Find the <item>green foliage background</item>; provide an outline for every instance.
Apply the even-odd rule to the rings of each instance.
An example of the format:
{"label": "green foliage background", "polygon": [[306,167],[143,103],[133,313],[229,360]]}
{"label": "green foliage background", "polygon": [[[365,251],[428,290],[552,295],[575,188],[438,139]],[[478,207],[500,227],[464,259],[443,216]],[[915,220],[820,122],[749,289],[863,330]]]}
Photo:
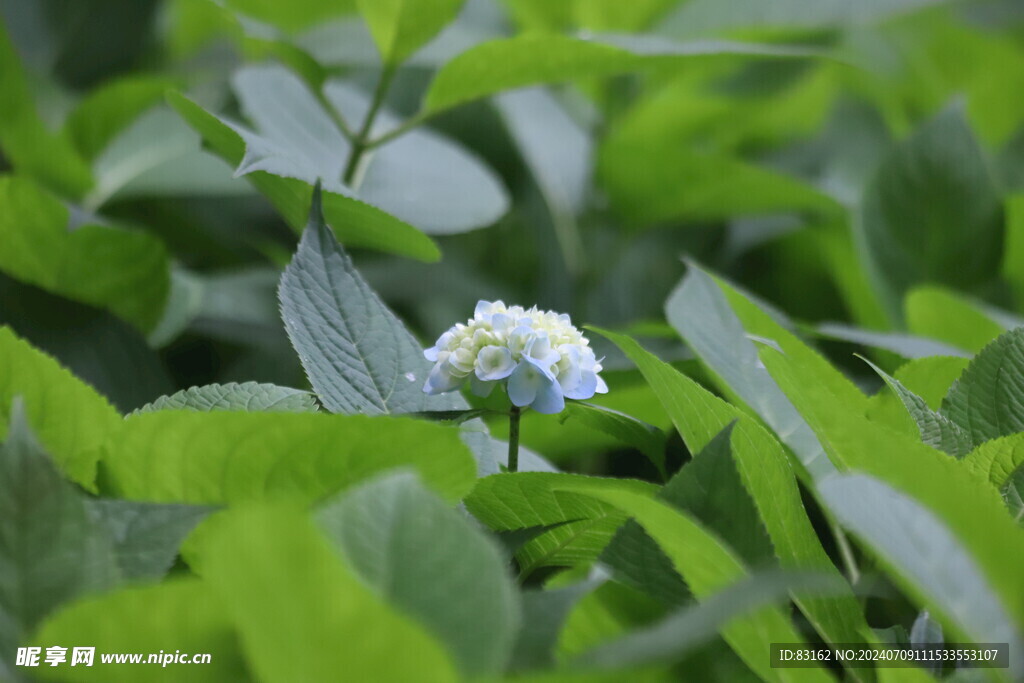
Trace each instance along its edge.
{"label": "green foliage background", "polygon": [[[1014,0],[294,0],[0,0],[0,680],[187,681],[468,680],[1020,680],[1024,673],[1024,5]],[[569,312],[599,350],[610,392],[555,416],[524,414],[520,473],[505,473],[505,397],[425,396],[422,347],[487,298]],[[958,667],[773,669],[767,649],[773,643],[1009,642],[1011,668],[980,673]],[[19,667],[14,655],[19,645],[95,645],[100,652],[211,652],[211,665]]]}

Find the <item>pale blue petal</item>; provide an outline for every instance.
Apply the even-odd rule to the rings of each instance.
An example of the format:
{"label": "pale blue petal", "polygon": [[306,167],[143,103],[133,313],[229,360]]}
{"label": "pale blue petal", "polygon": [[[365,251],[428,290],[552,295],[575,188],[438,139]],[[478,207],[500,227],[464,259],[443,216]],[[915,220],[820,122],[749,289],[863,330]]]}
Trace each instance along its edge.
{"label": "pale blue petal", "polygon": [[549,380],[538,391],[536,397],[531,406],[536,411],[543,414],[556,414],[561,412],[564,408],[564,398],[560,386],[555,382]]}
{"label": "pale blue petal", "polygon": [[457,389],[464,382],[464,377],[460,377],[455,375],[450,372],[450,367],[447,362],[435,364],[431,370],[425,383],[423,390],[426,393],[433,395],[444,393]]}
{"label": "pale blue petal", "polygon": [[525,407],[533,403],[541,384],[545,379],[539,369],[528,363],[520,363],[508,379],[507,393],[514,406]]}
{"label": "pale blue petal", "polygon": [[591,398],[594,395],[597,384],[597,376],[593,371],[583,370],[580,376],[580,380],[577,385],[570,390],[565,391],[565,396],[569,398],[578,400]]}
{"label": "pale blue petal", "polygon": [[497,382],[491,381],[484,381],[475,376],[470,376],[470,386],[473,393],[480,397],[487,397],[493,390]]}

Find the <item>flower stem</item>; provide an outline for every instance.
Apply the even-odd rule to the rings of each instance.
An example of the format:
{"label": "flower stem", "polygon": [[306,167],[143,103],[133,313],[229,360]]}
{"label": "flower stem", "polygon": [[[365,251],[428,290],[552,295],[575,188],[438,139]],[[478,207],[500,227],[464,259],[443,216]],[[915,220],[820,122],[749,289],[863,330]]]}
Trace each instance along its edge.
{"label": "flower stem", "polygon": [[519,442],[520,424],[521,408],[513,405],[510,411],[510,422],[507,467],[508,472],[516,472],[518,468]]}

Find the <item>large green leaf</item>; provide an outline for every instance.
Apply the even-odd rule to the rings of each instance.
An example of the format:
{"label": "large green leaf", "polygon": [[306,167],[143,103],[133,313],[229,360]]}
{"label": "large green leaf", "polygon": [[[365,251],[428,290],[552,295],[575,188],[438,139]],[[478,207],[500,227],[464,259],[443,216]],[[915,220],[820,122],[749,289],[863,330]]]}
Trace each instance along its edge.
{"label": "large green leaf", "polygon": [[991,439],[1024,431],[1024,328],[1017,328],[1002,335],[979,352],[950,390],[943,402],[942,412],[969,434],[975,445]]}
{"label": "large green leaf", "polygon": [[[875,478],[862,474],[836,474],[819,483],[819,490],[826,503],[842,524],[855,533],[899,578],[904,589],[938,612],[974,642],[1010,643],[1012,669],[1019,673],[1024,662],[1019,650],[1021,639],[1020,625],[1015,626],[1007,609],[1012,603],[1002,605],[976,561],[946,524],[929,509],[905,493]],[[1018,551],[1015,557],[1007,555],[1004,561],[1011,564],[1024,558]]]}
{"label": "large green leaf", "polygon": [[418,621],[448,647],[464,674],[472,676],[500,673],[508,660],[518,625],[518,606],[504,558],[497,546],[464,518],[430,493],[411,474],[401,473],[368,482],[326,503],[316,513],[319,523],[344,552],[351,566],[393,605]]}
{"label": "large green leaf", "polygon": [[[637,364],[665,407],[691,452],[700,452],[724,428],[736,420],[731,439],[733,461],[769,535],[780,565],[785,569],[818,572],[835,577],[838,573],[822,546],[807,516],[788,457],[779,443],[749,416],[713,395],[695,382],[643,349],[629,337],[603,332]],[[794,597],[798,605],[822,636],[829,642],[858,642],[865,639],[868,627],[852,592],[826,599],[797,593]]]}
{"label": "large green leaf", "polygon": [[256,678],[267,683],[334,680],[340,673],[358,680],[412,680],[453,681],[458,679],[444,649],[414,623],[394,611],[362,582],[306,516],[288,507],[246,506],[209,518],[191,539],[195,568],[220,599],[241,637],[242,646]]}
{"label": "large green leaf", "polygon": [[403,61],[432,38],[453,19],[463,4],[464,0],[357,0],[357,5],[368,26],[385,64],[395,65]]}
{"label": "large green leaf", "polygon": [[30,84],[19,58],[4,26],[0,22],[0,149],[17,171],[70,198],[78,198],[88,189],[92,182],[88,167],[65,133],[52,134],[39,117]]}
{"label": "large green leaf", "polygon": [[1024,434],[1018,433],[984,442],[968,454],[963,461],[964,466],[973,471],[980,477],[998,488],[1002,487],[1008,483],[1016,472],[1024,465]]}
{"label": "large green leaf", "polygon": [[168,79],[146,76],[127,76],[104,84],[87,94],[68,116],[65,126],[69,135],[82,156],[91,161],[124,129],[146,110],[162,100],[165,92],[171,83]]}
{"label": "large green leaf", "polygon": [[[414,227],[362,201],[333,192],[327,192],[324,201],[325,213],[341,240],[350,246],[361,246],[429,261],[436,261],[440,254],[432,240]],[[236,125],[227,123],[178,93],[171,93],[168,97],[169,103],[189,124],[201,134],[206,145],[231,165],[238,166],[246,155],[246,144]],[[305,224],[312,192],[312,183],[263,171],[252,171],[245,176],[275,207],[293,229],[298,230]]]}
{"label": "large green leaf", "polygon": [[[1020,626],[1024,623],[1024,578],[1014,567],[1024,560],[1024,540],[1003,507],[1003,503],[994,487],[962,466],[960,462],[920,442],[916,437],[897,432],[866,418],[863,409],[837,395],[834,388],[845,387],[844,393],[860,393],[838,371],[825,363],[816,367],[802,363],[789,354],[765,347],[760,356],[772,375],[813,427],[837,467],[870,475],[926,511],[945,527],[976,565],[980,574]],[[937,602],[935,612],[944,614],[949,620],[946,626],[966,631],[968,623],[954,621],[963,611],[955,596],[928,595]],[[971,616],[971,625],[983,618],[995,624],[1005,617],[1001,614]],[[866,543],[885,547],[885,539],[861,535]],[[922,555],[917,560],[926,564],[938,561]]]}
{"label": "large green leaf", "polygon": [[[7,414],[14,398],[19,396],[24,400],[29,422],[42,443],[70,479],[90,490],[94,488],[95,472],[100,446],[120,424],[121,417],[107,401],[89,386],[79,380],[50,357],[19,338],[8,327],[0,327],[0,414]],[[0,439],[6,432],[6,423],[0,419]]]}
{"label": "large green leaf", "polygon": [[618,411],[591,403],[574,401],[566,404],[563,420],[570,418],[577,420],[587,427],[610,435],[619,441],[636,448],[646,455],[661,475],[665,477],[665,434],[656,427]]}
{"label": "large green leaf", "polygon": [[561,83],[585,78],[609,76],[647,68],[665,66],[682,67],[698,59],[741,56],[786,58],[811,56],[818,53],[794,47],[722,41],[699,41],[679,43],[656,37],[605,35],[587,40],[556,35],[527,35],[489,41],[471,48],[451,60],[438,71],[425,96],[424,112],[433,113],[476,99],[500,92],[543,83]]}
{"label": "large green leaf", "polygon": [[106,589],[120,578],[110,538],[89,516],[84,499],[71,483],[65,481],[30,431],[22,403],[16,400],[10,411],[10,428],[5,441],[0,446],[0,653],[0,672],[6,664],[13,668],[12,658],[17,645],[57,606],[84,593]]}
{"label": "large green leaf", "polygon": [[333,412],[378,414],[458,409],[466,406],[458,393],[431,397],[422,390],[430,367],[418,343],[364,280],[323,220],[318,192],[314,192],[309,221],[295,256],[282,277],[279,292],[285,327],[313,387],[326,408]]}
{"label": "large green leaf", "polygon": [[953,291],[928,285],[911,289],[904,298],[904,311],[908,329],[917,334],[944,341],[964,350],[976,353],[1005,330],[1002,326],[973,302]]}
{"label": "large green leaf", "polygon": [[282,499],[312,502],[377,473],[395,467],[415,468],[428,486],[450,501],[459,500],[473,485],[477,468],[457,429],[408,418],[378,417],[319,414],[159,411],[126,418],[120,432],[105,447],[102,463],[114,493],[125,498],[157,502],[216,504],[258,499]]}
{"label": "large green leaf", "polygon": [[879,168],[864,194],[861,225],[864,244],[877,276],[890,295],[890,315],[899,318],[898,303],[904,292],[914,285],[929,282],[967,288],[988,282],[999,270],[1003,247],[1003,214],[998,193],[989,175],[985,158],[967,123],[962,107],[953,105],[919,128],[910,138],[895,146]]}
{"label": "large green leaf", "polygon": [[69,211],[60,201],[24,177],[0,176],[0,239],[5,245],[0,252],[0,269],[17,279],[70,299],[107,309],[144,332],[151,330],[160,319],[170,287],[169,265],[166,250],[159,240],[145,233],[98,225],[86,225],[69,230]]}
{"label": "large green leaf", "polygon": [[[557,490],[592,496],[599,501],[616,506],[634,518],[661,546],[698,599],[705,599],[722,589],[747,577],[747,570],[732,550],[688,515],[672,509],[669,505],[637,492],[595,485],[584,478],[558,484]],[[791,670],[769,668],[765,653],[771,642],[798,642],[802,640],[783,611],[773,607],[764,607],[749,615],[732,620],[722,628],[722,635],[748,666],[766,681],[809,680],[831,680],[822,670],[808,669],[794,675]]]}
{"label": "large green leaf", "polygon": [[[196,683],[245,683],[252,680],[244,661],[236,632],[222,602],[209,586],[194,578],[185,578],[144,587],[130,588],[76,602],[47,620],[31,642],[61,644],[68,648],[78,645],[96,648],[93,665],[43,667],[33,672],[48,680],[90,683],[160,683],[183,677]],[[175,650],[188,654],[205,653],[212,655],[208,664],[170,664],[166,668],[149,664],[101,664],[100,655],[111,653],[142,653],[144,660],[150,653],[171,652]],[[73,653],[68,649],[68,661]]]}
{"label": "large green leaf", "polygon": [[186,410],[200,412],[224,411],[261,412],[316,412],[317,408],[314,398],[309,392],[265,383],[246,382],[240,383],[216,384],[192,387],[157,399],[136,410],[134,414],[152,412],[160,410]]}

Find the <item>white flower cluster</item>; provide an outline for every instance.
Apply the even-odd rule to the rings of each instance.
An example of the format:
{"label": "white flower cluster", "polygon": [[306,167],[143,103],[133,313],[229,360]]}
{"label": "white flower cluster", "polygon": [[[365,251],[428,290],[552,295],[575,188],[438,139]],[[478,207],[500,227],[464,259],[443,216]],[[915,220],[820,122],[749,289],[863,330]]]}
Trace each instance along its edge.
{"label": "white flower cluster", "polygon": [[514,406],[529,406],[541,413],[553,414],[563,411],[565,398],[586,399],[597,393],[607,393],[607,385],[598,374],[602,368],[587,340],[571,323],[569,315],[518,306],[507,307],[503,302],[479,301],[473,317],[464,324],[457,324],[440,336],[434,346],[424,352],[425,357],[435,363],[424,386],[425,393],[436,394],[457,390],[469,377],[474,394],[487,396],[498,383],[507,381],[507,393]]}

